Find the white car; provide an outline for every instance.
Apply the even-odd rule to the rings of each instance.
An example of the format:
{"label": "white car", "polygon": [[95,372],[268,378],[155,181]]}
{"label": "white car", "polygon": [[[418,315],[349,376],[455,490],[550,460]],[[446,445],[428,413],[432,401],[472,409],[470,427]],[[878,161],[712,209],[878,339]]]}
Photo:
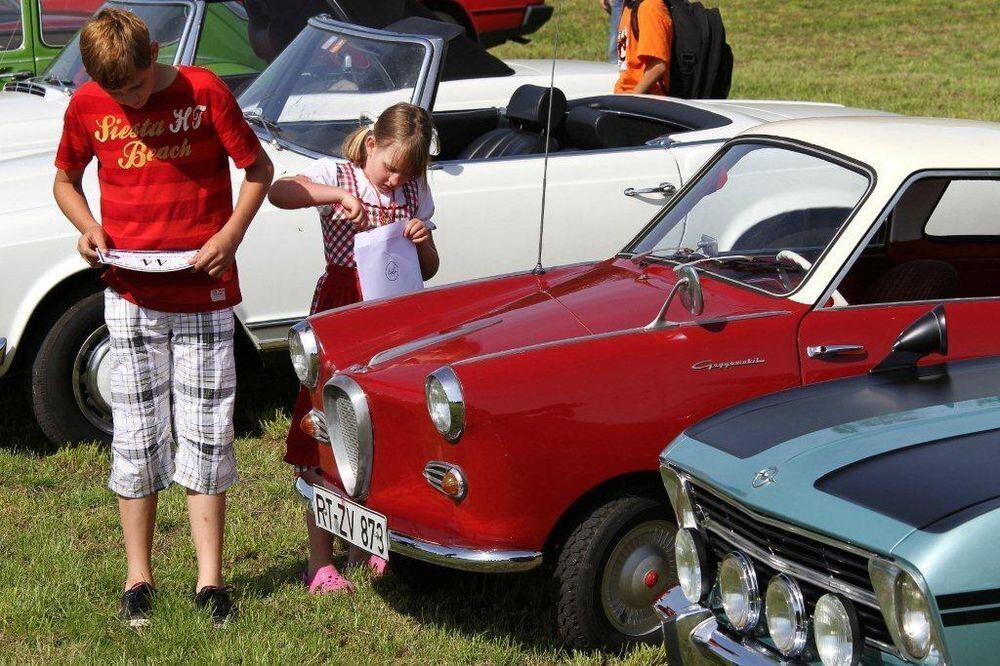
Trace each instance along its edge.
{"label": "white car", "polygon": [[[336,157],[344,134],[392,103],[406,100],[434,110],[441,150],[428,176],[438,209],[434,217],[443,265],[433,285],[532,268],[538,259],[545,121],[549,113],[549,89],[538,85],[544,67],[515,62],[515,72],[506,78],[469,78],[467,69],[486,52],[469,53],[453,26],[411,17],[380,31],[315,17],[294,42],[241,94],[240,103],[281,175],[298,173],[320,156]],[[555,70],[559,87],[551,93],[553,125],[542,260],[547,265],[607,257],[632,236],[704,162],[724,139],[761,122],[790,117],[867,113],[834,105],[772,102],[685,102],[663,98],[606,95],[611,80],[604,64],[559,62]],[[107,340],[103,325],[97,272],[87,269],[75,251],[76,234],[51,199],[52,152],[38,152],[3,165],[6,187],[22,195],[8,200],[0,251],[5,288],[0,296],[0,329],[8,349],[0,374],[13,365],[31,373],[31,399],[40,425],[53,441],[108,437]],[[285,212],[264,204],[238,253],[243,301],[236,311],[248,340],[260,351],[283,348],[289,326],[305,316],[323,261],[321,233],[315,211]],[[96,174],[90,168],[83,184],[91,201],[98,201]],[[494,101],[502,90],[509,102]],[[571,94],[566,102],[560,88]]]}

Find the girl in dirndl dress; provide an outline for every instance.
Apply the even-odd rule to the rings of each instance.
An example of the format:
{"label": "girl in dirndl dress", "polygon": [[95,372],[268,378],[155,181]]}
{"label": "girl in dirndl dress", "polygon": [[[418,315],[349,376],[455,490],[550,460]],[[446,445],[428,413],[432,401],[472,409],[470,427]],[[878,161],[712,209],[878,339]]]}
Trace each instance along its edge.
{"label": "girl in dirndl dress", "polygon": [[[349,164],[322,158],[297,176],[278,179],[271,187],[268,199],[277,207],[287,209],[316,207],[320,214],[327,267],[317,283],[310,314],[362,301],[362,296],[353,251],[354,236],[357,232],[399,221],[404,223],[404,236],[415,243],[423,280],[429,279],[437,272],[439,260],[432,236],[434,204],[426,179],[433,126],[429,112],[412,104],[400,103],[385,110],[373,125],[357,128],[343,143],[343,153]],[[310,555],[302,581],[314,595],[354,589],[332,563],[333,535],[317,526],[308,509],[305,518],[309,539]],[[318,442],[303,431],[300,424],[312,407],[308,390],[301,386],[293,411],[291,427],[286,439],[285,462],[294,465],[296,473],[312,484],[320,483]],[[366,564],[377,576],[385,572],[386,560],[352,547],[348,564]]]}

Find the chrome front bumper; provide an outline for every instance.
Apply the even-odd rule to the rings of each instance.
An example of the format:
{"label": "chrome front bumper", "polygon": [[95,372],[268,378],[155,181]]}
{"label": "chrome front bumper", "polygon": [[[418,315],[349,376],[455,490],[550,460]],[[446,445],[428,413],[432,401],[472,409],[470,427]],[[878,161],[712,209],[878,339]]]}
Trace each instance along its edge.
{"label": "chrome front bumper", "polygon": [[[476,572],[495,573],[521,572],[530,570],[542,563],[542,553],[535,551],[517,551],[483,550],[441,545],[402,534],[389,529],[390,551],[411,558],[450,568]],[[311,509],[314,495],[313,487],[300,477],[295,480],[295,490]],[[338,496],[343,497],[342,491],[325,484],[324,489]]]}
{"label": "chrome front bumper", "polygon": [[679,586],[668,590],[653,606],[661,622],[668,664],[735,664],[743,666],[769,666],[788,663],[758,643],[730,633],[719,625],[712,612],[698,604],[691,604],[682,591]]}

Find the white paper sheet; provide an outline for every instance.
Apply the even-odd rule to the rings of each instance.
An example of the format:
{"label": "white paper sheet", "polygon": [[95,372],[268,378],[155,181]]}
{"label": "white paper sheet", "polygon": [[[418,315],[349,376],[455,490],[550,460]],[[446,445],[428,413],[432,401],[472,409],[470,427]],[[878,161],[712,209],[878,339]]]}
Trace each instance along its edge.
{"label": "white paper sheet", "polygon": [[422,289],[423,283],[415,244],[403,236],[404,222],[400,221],[356,234],[354,238],[354,253],[360,280],[363,299],[368,300],[402,295]]}
{"label": "white paper sheet", "polygon": [[169,272],[190,269],[192,261],[198,250],[174,251],[129,251],[110,249],[104,254],[97,248],[98,262],[130,270],[144,272]]}

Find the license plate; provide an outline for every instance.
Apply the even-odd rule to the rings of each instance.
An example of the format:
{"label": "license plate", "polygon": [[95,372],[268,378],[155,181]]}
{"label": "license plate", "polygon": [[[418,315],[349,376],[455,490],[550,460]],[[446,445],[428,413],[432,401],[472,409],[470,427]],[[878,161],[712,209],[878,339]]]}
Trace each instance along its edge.
{"label": "license plate", "polygon": [[389,543],[386,517],[319,487],[314,486],[313,511],[317,526],[365,550],[385,559],[389,558]]}

